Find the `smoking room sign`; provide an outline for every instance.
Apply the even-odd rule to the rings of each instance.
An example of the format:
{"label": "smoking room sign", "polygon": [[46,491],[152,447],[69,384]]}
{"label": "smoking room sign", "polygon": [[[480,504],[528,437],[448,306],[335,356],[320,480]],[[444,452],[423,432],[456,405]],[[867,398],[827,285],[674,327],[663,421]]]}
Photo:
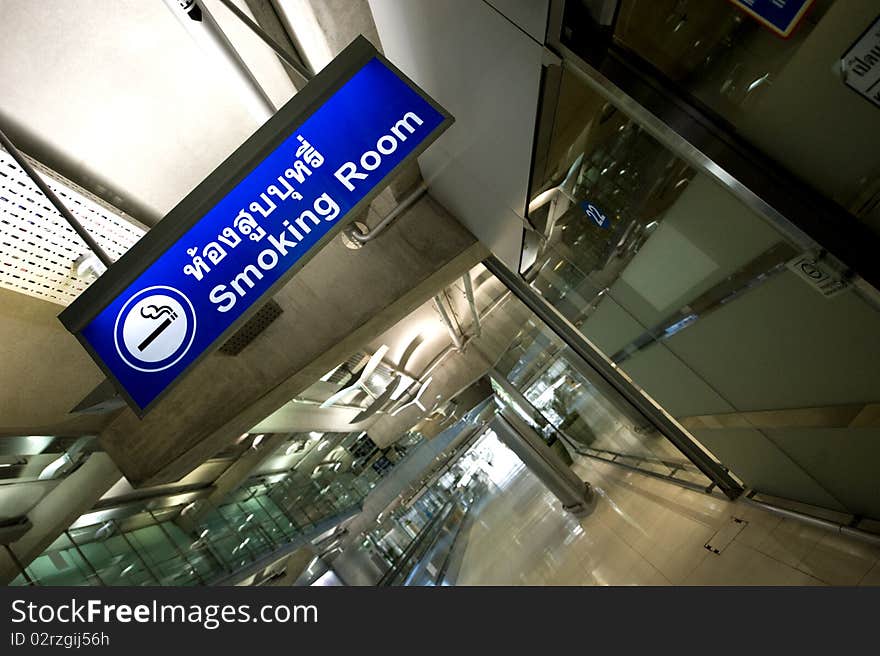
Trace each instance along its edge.
{"label": "smoking room sign", "polygon": [[201,357],[220,346],[276,288],[285,282],[387,184],[396,169],[417,155],[453,121],[447,113],[375,51],[365,39],[359,38],[332,62],[61,315],[62,323],[73,332],[138,413],[142,414]]}

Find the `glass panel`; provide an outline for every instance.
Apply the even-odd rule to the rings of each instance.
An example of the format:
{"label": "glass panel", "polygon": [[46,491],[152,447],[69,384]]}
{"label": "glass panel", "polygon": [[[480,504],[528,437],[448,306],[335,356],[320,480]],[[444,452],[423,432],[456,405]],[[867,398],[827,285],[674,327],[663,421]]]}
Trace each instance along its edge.
{"label": "glass panel", "polygon": [[133,550],[118,531],[118,527],[112,521],[104,524],[71,530],[70,534],[79,547],[79,551],[97,572],[103,585],[158,585],[157,581],[138,553]]}
{"label": "glass panel", "polygon": [[193,584],[210,581],[222,567],[210,550],[197,548],[201,545],[196,544],[194,549],[194,540],[172,521],[166,521],[161,523],[164,532],[178,553],[181,563],[185,563],[186,569],[190,574]]}
{"label": "glass panel", "polygon": [[566,71],[562,79],[546,175],[532,201],[532,222],[545,227],[546,248],[526,275],[533,287],[570,320],[602,352],[750,486],[762,492],[828,508],[880,518],[880,499],[870,491],[871,469],[880,457],[877,421],[857,417],[880,397],[880,370],[865,363],[880,361],[880,316],[876,290],[857,285],[826,297],[792,266],[802,253],[778,230],[727,191],[655,141],[646,131]]}
{"label": "glass panel", "polygon": [[732,125],[736,132],[829,198],[880,231],[880,168],[876,154],[880,148],[880,116],[875,105],[845,85],[839,63],[843,55],[877,17],[877,2],[853,0],[816,0],[786,39],[727,0],[621,0],[614,33],[616,43],[632,51],[658,69],[661,74]]}
{"label": "glass panel", "polygon": [[198,584],[199,581],[192,567],[186,562],[177,549],[159,525],[151,525],[131,531],[126,535],[134,547],[142,556],[151,569],[159,579],[160,585],[176,586]]}
{"label": "glass panel", "polygon": [[597,377],[541,322],[533,315],[500,360],[496,369],[514,389],[506,388],[502,381],[493,381],[496,395],[512,407],[545,438],[548,444],[569,460],[565,453],[565,447],[576,453],[613,461],[708,488],[711,481],[658,432],[646,430],[630,418],[591,382],[590,377]]}
{"label": "glass panel", "polygon": [[[312,434],[309,453],[296,464],[294,470],[268,475],[256,473],[253,484],[230,493],[219,507],[210,509],[197,519],[195,528],[185,530],[180,526],[191,526],[191,521],[177,522],[182,512],[199,512],[197,503],[153,508],[119,519],[69,530],[74,543],[65,534],[27,568],[28,574],[38,583],[54,585],[200,585],[215,582],[302,537],[304,533],[358,506],[375,483],[378,475],[370,469],[356,474],[351,470],[352,458],[348,450],[360,434]],[[18,576],[15,585],[28,585],[24,576]],[[280,451],[285,452],[290,445],[285,443]]]}
{"label": "glass panel", "polygon": [[[36,584],[48,586],[69,585],[75,586],[90,585],[100,585],[90,565],[82,558],[66,535],[61,535],[43,554],[32,561],[26,568],[29,575]],[[28,585],[24,577],[20,577],[13,583],[19,585]]]}

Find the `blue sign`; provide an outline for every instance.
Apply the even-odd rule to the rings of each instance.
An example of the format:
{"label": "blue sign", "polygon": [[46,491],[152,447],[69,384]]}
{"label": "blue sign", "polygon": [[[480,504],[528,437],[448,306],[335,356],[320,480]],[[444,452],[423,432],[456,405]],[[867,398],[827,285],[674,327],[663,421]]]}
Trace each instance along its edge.
{"label": "blue sign", "polygon": [[601,228],[606,229],[610,228],[610,221],[606,214],[602,213],[600,209],[588,201],[584,201],[580,203],[580,207],[594,224]]}
{"label": "blue sign", "polygon": [[379,57],[374,57],[353,74],[218,201],[77,332],[104,370],[113,376],[139,411],[145,409],[203,354],[210,351],[246,312],[283,280],[292,267],[341,228],[340,223],[358,203],[377,193],[392,170],[439,134],[451,120]]}
{"label": "blue sign", "polygon": [[779,35],[785,37],[789,36],[814,0],[730,0],[737,6]]}

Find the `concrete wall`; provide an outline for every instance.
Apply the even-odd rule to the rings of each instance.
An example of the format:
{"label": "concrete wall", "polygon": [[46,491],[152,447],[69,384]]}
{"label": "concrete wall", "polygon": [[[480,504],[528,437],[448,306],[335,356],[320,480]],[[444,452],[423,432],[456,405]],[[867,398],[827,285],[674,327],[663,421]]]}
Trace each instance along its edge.
{"label": "concrete wall", "polygon": [[[78,469],[55,486],[27,515],[33,526],[26,534],[10,546],[19,561],[26,565],[39,555],[81,515],[89,510],[121,477],[120,471],[106,454],[95,453]],[[10,559],[4,557],[0,562],[0,584],[6,584],[18,575],[17,565]]]}
{"label": "concrete wall", "polygon": [[[5,33],[0,60],[0,83],[5,90],[0,122],[28,153],[150,226],[156,222],[260,126],[237,92],[236,79],[207,59],[162,1],[120,0],[109,5],[100,0],[85,0],[75,3],[48,3],[35,12],[32,2],[3,1],[0,16]],[[276,55],[215,0],[209,8],[277,107],[293,96],[294,88]]]}
{"label": "concrete wall", "polygon": [[105,377],[72,335],[65,330],[56,317],[61,308],[57,305],[0,288],[0,435],[57,434],[72,434],[94,433],[107,423],[108,416],[73,416],[66,414]]}
{"label": "concrete wall", "polygon": [[204,360],[141,421],[127,408],[100,436],[100,441],[135,487],[177,479],[293,398],[345,358],[384,331],[482,259],[486,252],[462,226],[429,199],[424,199],[374,241],[360,250],[349,250],[336,238],[275,296],[284,313],[237,357],[214,354]]}

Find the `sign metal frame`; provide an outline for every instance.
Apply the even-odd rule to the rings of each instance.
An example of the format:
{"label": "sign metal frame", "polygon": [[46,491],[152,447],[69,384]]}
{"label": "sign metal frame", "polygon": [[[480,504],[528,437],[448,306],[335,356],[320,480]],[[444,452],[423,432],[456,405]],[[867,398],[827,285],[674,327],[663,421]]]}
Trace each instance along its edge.
{"label": "sign metal frame", "polygon": [[[403,168],[417,157],[455,121],[450,114],[372,46],[366,38],[359,36],[183,199],[170,212],[59,315],[59,320],[79,341],[138,417],[143,417],[200,362],[223,344],[329,242],[354,220]],[[170,382],[159,394],[143,407],[136,402],[82,334],[91,321],[132,284],[138,277],[235,188],[270,154],[316,112],[361,69],[375,57],[444,118],[442,122],[376,184],[276,281]]]}

